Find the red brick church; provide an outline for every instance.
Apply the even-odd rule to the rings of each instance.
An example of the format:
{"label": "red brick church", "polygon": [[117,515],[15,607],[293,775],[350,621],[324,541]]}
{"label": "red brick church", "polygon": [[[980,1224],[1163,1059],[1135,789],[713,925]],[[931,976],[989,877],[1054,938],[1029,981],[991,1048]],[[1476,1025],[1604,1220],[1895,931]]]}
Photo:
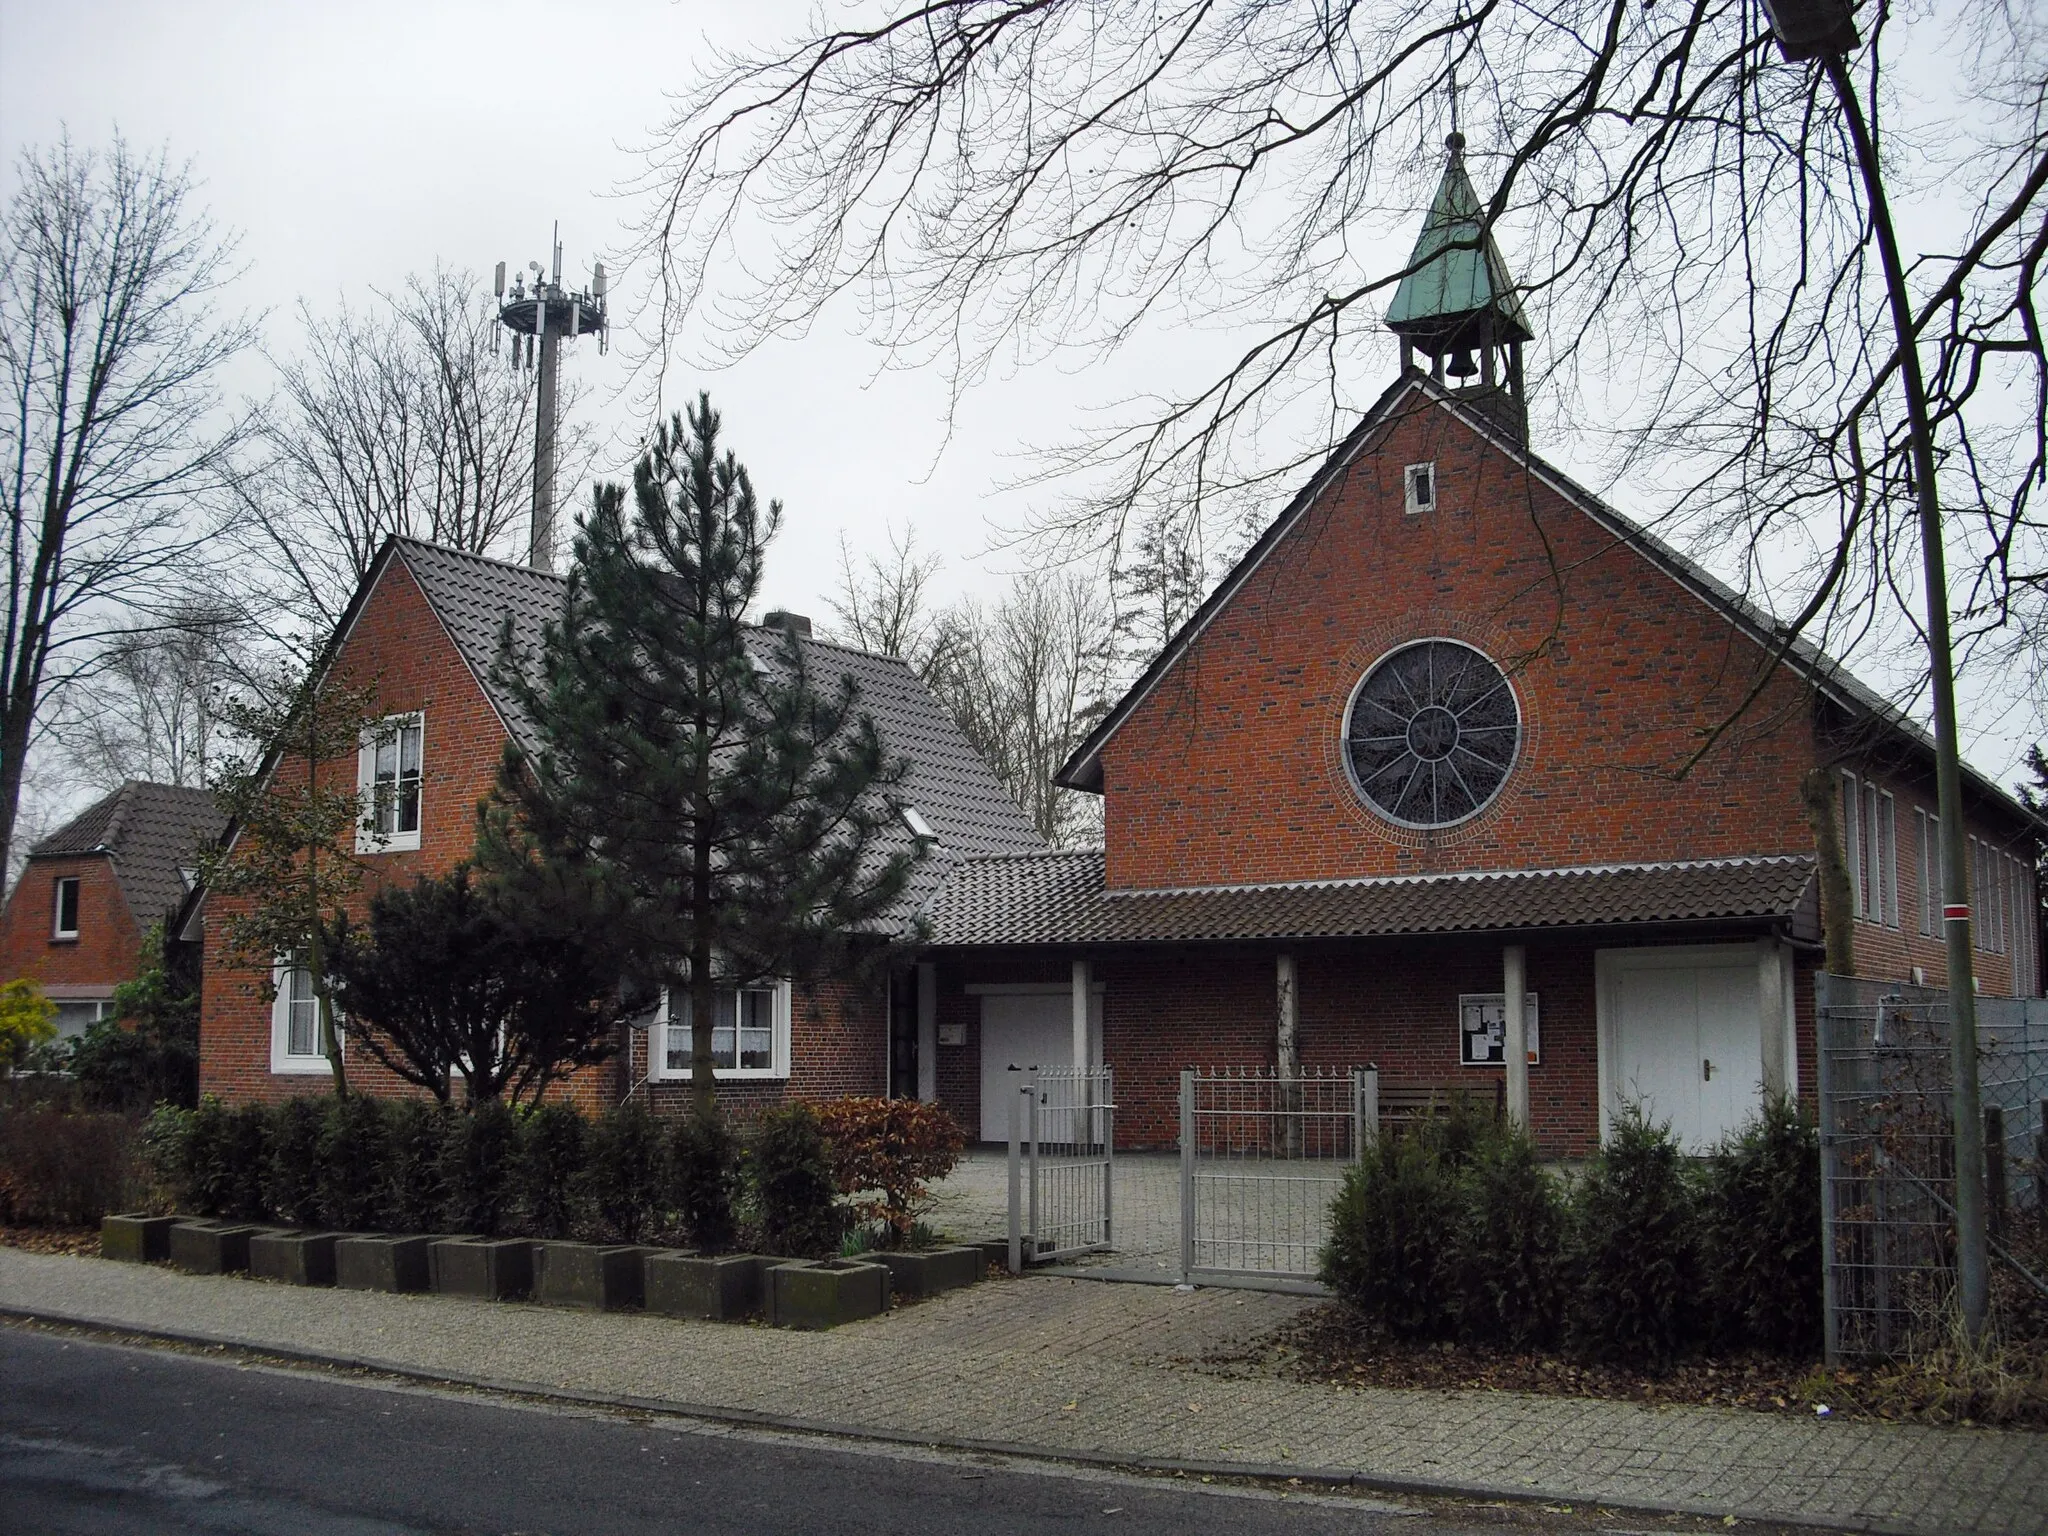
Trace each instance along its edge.
{"label": "red brick church", "polygon": [[[1813,976],[1820,963],[1817,855],[1799,784],[1816,765],[1836,772],[1861,974],[1940,982],[1944,964],[1934,865],[1934,755],[1924,732],[1808,644],[1788,648],[1774,621],[1529,450],[1521,350],[1532,338],[1455,152],[1387,323],[1402,339],[1403,371],[1062,768],[1059,783],[1104,797],[1103,848],[1047,850],[941,710],[901,662],[807,641],[817,674],[852,673],[890,746],[913,762],[903,817],[934,849],[899,924],[921,947],[884,990],[779,987],[733,998],[720,1075],[739,1099],[885,1092],[940,1100],[988,1140],[1004,1137],[991,1090],[1015,1066],[1102,1062],[1116,1069],[1120,1142],[1170,1143],[1182,1067],[1378,1065],[1386,1084],[1488,1083],[1500,1078],[1521,992],[1528,1123],[1549,1152],[1583,1153],[1623,1101],[1640,1098],[1696,1147],[1736,1125],[1768,1090],[1813,1091]],[[381,556],[337,636],[336,657],[358,676],[381,677],[386,710],[407,722],[382,756],[366,748],[361,782],[398,784],[396,820],[373,855],[395,875],[445,867],[469,852],[474,809],[519,718],[487,680],[502,617],[530,637],[562,601],[558,577],[400,541]],[[2035,851],[2047,827],[1990,780],[1966,776],[1982,990],[2034,996],[2042,987]],[[207,956],[202,1086],[241,1098],[324,1086],[288,977],[274,1005]],[[613,1066],[574,1085],[593,1104],[648,1086],[660,1103],[680,1094],[660,1015]]]}

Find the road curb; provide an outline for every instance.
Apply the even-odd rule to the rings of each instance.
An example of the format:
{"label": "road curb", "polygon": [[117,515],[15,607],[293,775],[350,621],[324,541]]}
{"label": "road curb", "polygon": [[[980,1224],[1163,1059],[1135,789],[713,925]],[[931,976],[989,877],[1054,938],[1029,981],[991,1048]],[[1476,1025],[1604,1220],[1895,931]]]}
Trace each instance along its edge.
{"label": "road curb", "polygon": [[1137,1456],[974,1437],[920,1434],[763,1411],[593,1391],[535,1382],[426,1369],[398,1361],[265,1344],[202,1331],[147,1328],[46,1309],[0,1304],[0,1322],[10,1320],[65,1327],[106,1338],[223,1349],[261,1360],[359,1370],[424,1385],[457,1386],[491,1393],[843,1440],[1000,1456],[1033,1462],[1082,1466],[1099,1470],[1238,1479],[1415,1497],[1539,1505],[1565,1503],[1626,1515],[1725,1519],[1820,1531],[1865,1533],[1869,1536],[1925,1536],[1925,1528],[1877,1521],[1838,1521],[1681,1502],[1642,1503],[1566,1493],[1274,1463],[1206,1461]]}

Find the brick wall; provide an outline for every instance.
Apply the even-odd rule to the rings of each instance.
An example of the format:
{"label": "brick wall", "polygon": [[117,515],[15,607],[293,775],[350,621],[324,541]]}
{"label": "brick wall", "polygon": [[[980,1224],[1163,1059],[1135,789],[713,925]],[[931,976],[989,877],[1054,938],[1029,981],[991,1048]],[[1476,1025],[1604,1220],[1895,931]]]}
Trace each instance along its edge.
{"label": "brick wall", "polygon": [[[0,917],[0,981],[28,978],[40,986],[111,987],[134,977],[141,967],[141,933],[127,905],[108,857],[102,855],[32,859],[27,863]],[[54,939],[55,881],[73,877],[80,879],[78,938],[67,940]]]}
{"label": "brick wall", "polygon": [[[1134,888],[1810,851],[1796,788],[1816,749],[1804,686],[1788,672],[1771,681],[1753,712],[1682,779],[1673,775],[1748,690],[1761,656],[1726,620],[1444,411],[1428,408],[1395,419],[1278,544],[1160,686],[1123,725],[1104,750],[1109,885]],[[1494,658],[1512,677],[1524,715],[1522,756],[1499,798],[1471,822],[1434,834],[1396,828],[1364,806],[1345,773],[1341,741],[1349,695],[1372,663],[1396,645],[1430,636],[1465,640]],[[1403,466],[1429,459],[1439,470],[1438,510],[1413,517],[1404,513]]]}

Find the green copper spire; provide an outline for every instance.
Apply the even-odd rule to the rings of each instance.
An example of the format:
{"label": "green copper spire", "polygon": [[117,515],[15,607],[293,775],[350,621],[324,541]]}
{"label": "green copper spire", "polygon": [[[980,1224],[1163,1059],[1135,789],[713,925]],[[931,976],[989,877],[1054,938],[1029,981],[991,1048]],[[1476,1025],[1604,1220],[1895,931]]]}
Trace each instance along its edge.
{"label": "green copper spire", "polygon": [[[1533,339],[1505,265],[1489,233],[1483,234],[1483,209],[1463,165],[1463,136],[1455,133],[1448,138],[1449,158],[1438,191],[1407,266],[1413,269],[1400,282],[1386,318],[1389,328],[1422,344],[1439,339],[1451,344],[1463,339],[1467,347],[1478,345],[1476,321],[1491,315],[1493,339],[1498,342]],[[1460,335],[1471,329],[1469,341]]]}

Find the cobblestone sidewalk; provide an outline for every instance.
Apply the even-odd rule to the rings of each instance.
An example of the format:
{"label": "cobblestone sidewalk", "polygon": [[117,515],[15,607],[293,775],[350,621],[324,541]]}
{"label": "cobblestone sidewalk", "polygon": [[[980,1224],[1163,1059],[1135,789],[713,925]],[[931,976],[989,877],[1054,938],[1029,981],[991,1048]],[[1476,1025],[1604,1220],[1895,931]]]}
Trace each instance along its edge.
{"label": "cobblestone sidewalk", "polygon": [[308,1290],[0,1248],[0,1309],[463,1378],[662,1401],[698,1411],[774,1415],[844,1429],[949,1441],[1004,1442],[1032,1450],[1358,1474],[1493,1492],[1914,1532],[2037,1532],[2048,1528],[2048,1441],[2026,1433],[1797,1420],[1708,1408],[1663,1408],[1496,1393],[1334,1388],[1220,1371],[1193,1363],[1270,1327],[1308,1303],[1284,1296],[1038,1277],[987,1284],[822,1335],[628,1315],[594,1315],[449,1298]]}

